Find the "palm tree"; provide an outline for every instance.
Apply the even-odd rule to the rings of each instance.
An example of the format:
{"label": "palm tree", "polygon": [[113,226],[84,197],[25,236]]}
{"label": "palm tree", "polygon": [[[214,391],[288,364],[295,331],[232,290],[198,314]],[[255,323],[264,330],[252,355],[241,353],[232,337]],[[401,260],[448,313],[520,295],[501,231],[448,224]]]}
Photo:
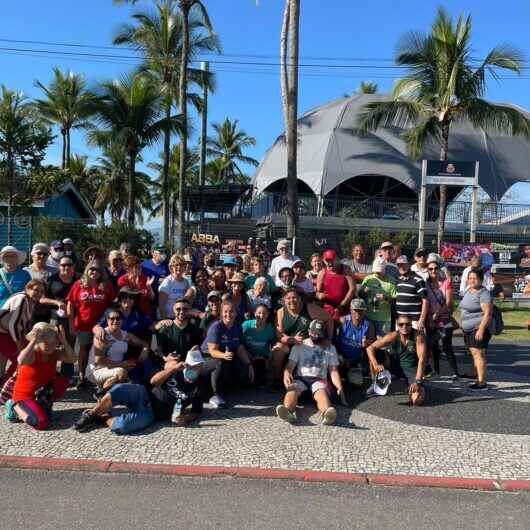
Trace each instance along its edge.
{"label": "palm tree", "polygon": [[190,43],[190,13],[196,12],[196,18],[202,20],[204,26],[211,35],[213,31],[210,19],[205,6],[200,0],[178,0],[178,4],[182,15],[182,42],[180,66],[179,81],[179,101],[184,129],[181,138],[181,162],[179,170],[178,219],[178,242],[181,249],[183,245],[184,211],[184,184],[185,180],[187,163],[187,150],[188,130],[187,123],[188,119],[187,106],[188,80],[188,68],[191,48]]}
{"label": "palm tree", "polygon": [[373,82],[368,82],[362,81],[359,86],[357,92],[361,94],[373,94],[377,93],[378,87],[377,83]]}
{"label": "palm tree", "polygon": [[[67,173],[72,182],[84,196],[88,200],[89,204],[94,205],[97,199],[99,189],[102,184],[102,176],[97,167],[88,164],[88,157],[75,154],[71,157]],[[96,206],[95,211],[100,214],[100,220],[103,221],[104,210],[102,213]]]}
{"label": "palm tree", "polygon": [[[163,104],[166,120],[170,117],[172,107],[177,98],[179,75],[179,64],[182,52],[183,23],[182,17],[176,8],[176,0],[164,0],[156,3],[156,11],[152,13],[140,12],[133,15],[134,24],[128,24],[121,27],[114,38],[114,44],[132,46],[143,54],[144,60],[141,70],[154,79],[164,96]],[[166,128],[164,135],[162,182],[163,241],[167,241],[169,230],[169,199],[170,191],[169,176],[171,131]],[[191,18],[189,23],[190,33],[190,55],[221,50],[217,36],[204,34],[203,20]],[[199,70],[188,68],[188,76],[196,82],[202,84],[206,82],[210,91],[214,89],[214,74],[204,75]]]}
{"label": "palm tree", "polygon": [[74,73],[70,71],[64,73],[58,68],[53,69],[54,76],[48,87],[39,81],[34,82],[44,93],[47,99],[35,100],[43,118],[51,125],[57,125],[60,129],[63,141],[62,152],[62,169],[66,168],[70,162],[71,152],[71,144],[70,137],[72,129],[86,128],[89,123],[89,119],[93,112],[95,100],[93,95],[86,88],[86,83],[83,75]]}
{"label": "palm tree", "polygon": [[89,133],[89,142],[104,148],[109,148],[114,144],[122,146],[127,155],[128,167],[128,182],[127,191],[128,195],[127,216],[128,225],[132,228],[135,223],[135,196],[136,164],[143,149],[158,142],[167,128],[173,132],[178,133],[182,131],[182,122],[179,116],[161,117],[162,111],[162,97],[156,86],[145,76],[138,74],[133,77],[125,76],[118,80],[103,83],[100,88],[99,93],[101,100],[97,106],[95,119],[100,129],[92,129]]}
{"label": "palm tree", "polygon": [[[498,131],[508,134],[530,136],[530,121],[518,110],[504,105],[490,103],[483,99],[486,89],[487,75],[499,80],[497,69],[504,69],[520,73],[523,67],[524,58],[521,52],[507,45],[495,46],[478,66],[474,66],[471,44],[472,17],[459,17],[456,26],[444,9],[440,8],[429,34],[414,32],[405,35],[399,43],[396,60],[397,65],[409,67],[408,75],[396,82],[389,101],[380,101],[367,104],[360,116],[358,126],[362,132],[373,131],[380,127],[397,127],[406,129],[403,134],[411,157],[417,159],[421,157],[423,147],[429,142],[440,143],[440,160],[447,160],[449,151],[449,140],[451,125],[467,119],[475,127]],[[437,239],[439,249],[443,238],[447,201],[447,186],[441,185],[440,190],[440,210]]]}
{"label": "palm tree", "polygon": [[286,0],[280,41],[280,63],[281,85],[287,153],[287,237],[294,240],[296,237],[298,226],[297,162],[297,140],[298,88],[299,31],[300,23],[300,0]]}
{"label": "palm tree", "polygon": [[207,154],[212,157],[221,159],[224,165],[223,176],[224,184],[236,181],[238,176],[245,175],[238,165],[238,162],[248,164],[255,167],[259,164],[256,159],[244,155],[244,149],[256,145],[256,141],[254,137],[248,136],[244,130],[238,128],[240,121],[226,118],[223,123],[213,123],[212,127],[216,133],[216,137],[208,137],[207,142]]}

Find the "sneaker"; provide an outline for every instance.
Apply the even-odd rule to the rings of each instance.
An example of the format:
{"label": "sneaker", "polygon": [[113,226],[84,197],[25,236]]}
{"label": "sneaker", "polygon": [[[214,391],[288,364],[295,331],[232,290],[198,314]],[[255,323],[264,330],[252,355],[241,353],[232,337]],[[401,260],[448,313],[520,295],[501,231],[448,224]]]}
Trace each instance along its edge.
{"label": "sneaker", "polygon": [[486,383],[480,384],[477,382],[478,383],[473,383],[469,385],[468,384],[468,389],[474,391],[486,390],[488,387]]}
{"label": "sneaker", "polygon": [[209,403],[211,405],[215,408],[226,408],[227,406],[226,402],[220,395],[216,394],[210,398]]}
{"label": "sneaker", "polygon": [[276,413],[279,418],[289,423],[294,423],[296,420],[296,412],[292,412],[286,407],[282,404],[281,404],[276,407]]}
{"label": "sneaker", "polygon": [[20,421],[18,415],[14,409],[15,403],[12,399],[9,399],[5,404],[5,412],[6,420],[11,423],[16,423]]}
{"label": "sneaker", "polygon": [[451,377],[452,382],[456,383],[459,382],[460,378],[461,377],[457,374],[453,374]]}
{"label": "sneaker", "polygon": [[366,396],[371,396],[376,395],[375,389],[374,388],[374,384],[372,384],[367,388],[366,392]]}
{"label": "sneaker", "polygon": [[337,415],[335,408],[331,407],[329,407],[322,415],[322,419],[321,421],[323,425],[331,425],[335,422]]}
{"label": "sneaker", "polygon": [[89,409],[83,411],[79,419],[74,423],[73,427],[75,431],[81,432],[85,432],[91,427],[97,424],[98,420],[97,416],[91,415]]}
{"label": "sneaker", "polygon": [[471,374],[463,373],[465,374],[460,374],[460,376],[458,376],[462,379],[465,379],[469,380],[476,379],[476,376]]}

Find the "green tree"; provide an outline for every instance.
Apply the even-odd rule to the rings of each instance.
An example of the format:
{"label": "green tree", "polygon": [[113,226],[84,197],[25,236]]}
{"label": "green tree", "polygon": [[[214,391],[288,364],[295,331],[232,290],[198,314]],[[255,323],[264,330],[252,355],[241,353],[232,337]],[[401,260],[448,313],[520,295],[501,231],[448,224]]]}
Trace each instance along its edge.
{"label": "green tree", "polygon": [[125,76],[118,80],[103,83],[99,90],[100,100],[96,108],[95,119],[99,128],[89,131],[89,141],[93,144],[107,149],[114,145],[122,146],[127,156],[128,170],[128,180],[127,193],[128,197],[127,218],[130,227],[134,227],[135,221],[135,195],[136,165],[143,149],[158,143],[167,128],[177,134],[182,132],[183,124],[180,116],[162,117],[162,96],[154,83],[142,74],[132,76]]}
{"label": "green tree", "polygon": [[[157,1],[154,13],[140,12],[133,15],[134,24],[128,24],[121,27],[114,38],[114,44],[132,46],[144,55],[144,64],[140,68],[154,79],[163,94],[163,103],[166,120],[170,117],[172,107],[177,99],[179,80],[179,65],[182,53],[183,33],[183,21],[174,0]],[[170,201],[170,169],[171,131],[167,128],[164,132],[162,181],[162,196],[163,240],[167,241],[169,233]],[[220,51],[218,36],[204,33],[204,24],[202,19],[190,17],[189,27],[190,35],[190,56],[194,57],[200,53],[215,51]],[[214,90],[214,74],[210,73],[205,75],[199,70],[188,68],[189,79],[201,86],[205,81],[210,91]],[[192,102],[198,103],[198,95],[190,94]]]}
{"label": "green tree", "polygon": [[[398,46],[396,63],[409,69],[406,76],[396,82],[389,101],[380,101],[367,104],[360,116],[358,124],[361,132],[373,131],[381,127],[398,127],[406,130],[403,134],[411,157],[420,159],[424,146],[429,142],[440,144],[440,160],[448,159],[450,130],[453,123],[468,120],[474,127],[497,131],[512,135],[530,136],[530,122],[523,113],[513,107],[491,103],[483,99],[486,89],[487,75],[499,80],[498,68],[520,73],[523,66],[524,57],[521,52],[507,45],[495,46],[477,67],[472,57],[471,36],[472,22],[471,17],[459,17],[455,25],[445,10],[440,7],[429,34],[410,32],[403,37]],[[447,186],[440,186],[440,209],[437,239],[439,248],[444,234],[447,201]]]}
{"label": "green tree", "polygon": [[89,165],[87,156],[74,154],[70,159],[69,167],[66,172],[70,180],[77,188],[94,208],[100,217],[100,220],[103,224],[104,211],[100,211],[95,205],[99,190],[102,183],[102,176],[97,167]]}
{"label": "green tree", "polygon": [[95,98],[86,88],[86,83],[83,75],[74,73],[70,71],[64,73],[58,68],[53,69],[54,76],[48,87],[39,81],[34,82],[44,93],[47,99],[37,99],[36,103],[42,116],[49,124],[59,126],[63,142],[62,149],[62,170],[68,166],[71,156],[71,129],[86,128],[94,109]]}
{"label": "green tree", "polygon": [[357,92],[361,94],[373,94],[377,93],[378,87],[377,83],[373,82],[368,82],[362,81],[359,86]]}
{"label": "green tree", "polygon": [[8,245],[12,239],[12,209],[14,201],[18,196],[24,198],[28,188],[25,184],[28,172],[39,168],[44,158],[46,150],[53,140],[53,135],[36,111],[35,106],[21,93],[17,93],[2,85],[0,93],[0,176],[2,180],[2,187],[7,198],[7,215],[8,219],[7,234]]}
{"label": "green tree", "polygon": [[244,155],[245,148],[255,146],[256,142],[255,138],[248,135],[243,129],[239,129],[239,121],[226,118],[223,123],[213,123],[212,127],[216,134],[215,137],[208,137],[207,142],[207,154],[211,157],[221,159],[223,168],[222,176],[224,184],[235,182],[243,183],[247,181],[247,178],[237,163],[243,163],[257,167],[258,161],[251,157]]}

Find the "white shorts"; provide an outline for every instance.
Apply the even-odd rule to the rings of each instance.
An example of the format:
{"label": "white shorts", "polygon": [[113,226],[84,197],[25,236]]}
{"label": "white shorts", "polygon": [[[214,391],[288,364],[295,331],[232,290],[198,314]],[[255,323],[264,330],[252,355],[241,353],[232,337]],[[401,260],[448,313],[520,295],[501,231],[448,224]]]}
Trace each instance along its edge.
{"label": "white shorts", "polygon": [[313,395],[318,391],[323,389],[327,391],[328,385],[326,380],[322,379],[312,379],[305,378],[301,379],[295,379],[294,384],[298,393],[301,394],[309,389]]}
{"label": "white shorts", "polygon": [[103,385],[107,380],[118,375],[118,374],[122,372],[123,368],[118,367],[114,368],[100,367],[95,369],[88,374],[88,379],[93,382],[99,385]]}

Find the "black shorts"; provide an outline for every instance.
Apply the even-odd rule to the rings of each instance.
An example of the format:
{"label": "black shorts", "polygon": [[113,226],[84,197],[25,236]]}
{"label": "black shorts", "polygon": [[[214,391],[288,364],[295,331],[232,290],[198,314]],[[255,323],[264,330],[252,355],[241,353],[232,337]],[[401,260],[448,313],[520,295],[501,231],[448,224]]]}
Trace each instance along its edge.
{"label": "black shorts", "polygon": [[491,336],[489,330],[485,330],[482,341],[476,341],[475,335],[477,330],[470,331],[464,331],[463,336],[464,334],[464,342],[466,347],[470,348],[483,349],[487,349]]}

